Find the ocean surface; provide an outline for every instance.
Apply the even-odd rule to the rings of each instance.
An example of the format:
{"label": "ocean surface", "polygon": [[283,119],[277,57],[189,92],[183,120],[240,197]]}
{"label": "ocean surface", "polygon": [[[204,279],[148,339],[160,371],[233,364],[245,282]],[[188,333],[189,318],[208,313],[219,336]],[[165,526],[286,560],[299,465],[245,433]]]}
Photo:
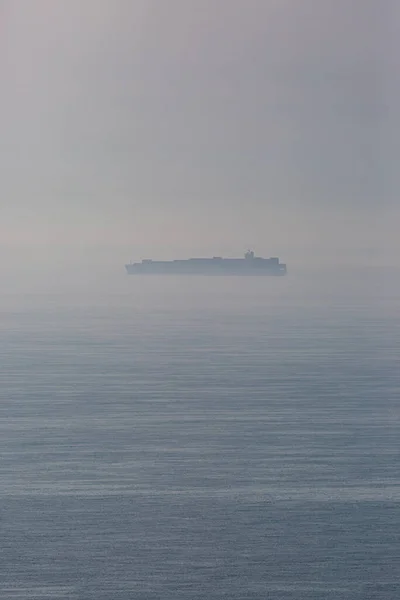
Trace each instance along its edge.
{"label": "ocean surface", "polygon": [[132,600],[245,600],[397,600],[400,593],[400,274],[362,270],[349,273],[292,273],[287,278],[125,277],[57,290],[13,293],[12,288],[0,294],[0,599]]}

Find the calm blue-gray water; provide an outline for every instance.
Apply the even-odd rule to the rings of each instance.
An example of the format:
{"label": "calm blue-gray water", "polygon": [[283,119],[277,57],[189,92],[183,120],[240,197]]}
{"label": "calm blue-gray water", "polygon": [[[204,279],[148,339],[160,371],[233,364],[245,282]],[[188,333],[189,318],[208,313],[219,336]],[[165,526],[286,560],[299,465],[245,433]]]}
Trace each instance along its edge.
{"label": "calm blue-gray water", "polygon": [[120,283],[70,290],[0,295],[0,427],[0,599],[131,600],[251,599],[296,600],[395,600],[400,598],[400,280],[397,274],[362,271],[346,275],[298,274],[282,278],[121,278]]}

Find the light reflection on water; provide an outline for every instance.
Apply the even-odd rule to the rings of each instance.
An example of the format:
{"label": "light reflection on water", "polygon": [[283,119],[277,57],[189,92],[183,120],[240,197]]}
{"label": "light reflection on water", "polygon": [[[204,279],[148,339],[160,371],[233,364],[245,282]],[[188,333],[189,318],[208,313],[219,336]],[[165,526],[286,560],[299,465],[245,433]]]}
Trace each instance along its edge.
{"label": "light reflection on water", "polygon": [[393,600],[399,593],[398,542],[400,486],[398,441],[400,428],[398,357],[400,337],[399,312],[400,291],[392,280],[373,281],[365,275],[344,280],[293,277],[243,282],[239,279],[153,278],[124,279],[118,289],[46,295],[0,296],[1,359],[0,422],[0,476],[2,547],[0,591],[2,598],[183,598],[366,599]]}

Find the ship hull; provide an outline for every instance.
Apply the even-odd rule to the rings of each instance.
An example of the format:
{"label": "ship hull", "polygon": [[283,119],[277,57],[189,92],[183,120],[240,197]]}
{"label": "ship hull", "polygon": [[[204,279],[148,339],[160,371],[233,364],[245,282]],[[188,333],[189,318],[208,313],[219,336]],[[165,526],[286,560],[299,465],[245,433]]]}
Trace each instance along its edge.
{"label": "ship hull", "polygon": [[280,277],[287,275],[286,268],[278,268],[274,269],[270,268],[220,268],[199,268],[195,269],[182,267],[178,268],[163,266],[146,267],[140,264],[129,264],[124,266],[128,275],[169,275],[192,276],[252,276],[250,277],[276,276]]}

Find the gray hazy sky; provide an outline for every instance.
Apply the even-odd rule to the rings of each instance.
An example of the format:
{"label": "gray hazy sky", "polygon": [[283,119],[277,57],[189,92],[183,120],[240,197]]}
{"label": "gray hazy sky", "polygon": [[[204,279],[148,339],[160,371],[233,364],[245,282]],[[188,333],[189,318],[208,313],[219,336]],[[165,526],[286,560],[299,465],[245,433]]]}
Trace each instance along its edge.
{"label": "gray hazy sky", "polygon": [[0,53],[1,85],[1,253],[59,256],[62,252],[75,256],[102,247],[114,257],[163,256],[221,252],[239,254],[250,244],[261,254],[279,254],[288,261],[300,260],[314,249],[318,257],[335,257],[347,252],[385,261],[397,251],[399,116],[399,2],[389,0],[2,0]]}

